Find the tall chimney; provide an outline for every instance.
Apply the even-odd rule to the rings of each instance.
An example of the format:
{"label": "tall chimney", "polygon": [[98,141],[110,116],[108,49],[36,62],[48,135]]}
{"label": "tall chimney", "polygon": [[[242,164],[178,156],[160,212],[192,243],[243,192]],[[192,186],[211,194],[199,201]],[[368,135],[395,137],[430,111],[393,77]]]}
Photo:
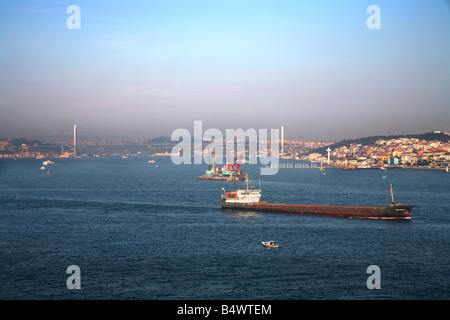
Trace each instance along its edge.
{"label": "tall chimney", "polygon": [[74,140],[73,155],[75,158],[76,154],[76,147],[77,131],[77,125],[74,125]]}
{"label": "tall chimney", "polygon": [[331,149],[328,147],[326,151],[327,151],[328,155],[328,164],[330,164],[330,155]]}

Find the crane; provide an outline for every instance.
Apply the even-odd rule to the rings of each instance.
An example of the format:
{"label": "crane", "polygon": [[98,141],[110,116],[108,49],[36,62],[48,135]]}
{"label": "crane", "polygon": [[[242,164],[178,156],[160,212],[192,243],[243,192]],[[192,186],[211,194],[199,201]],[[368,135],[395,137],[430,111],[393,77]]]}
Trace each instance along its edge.
{"label": "crane", "polygon": [[242,153],[239,157],[239,159],[238,159],[235,167],[234,168],[234,174],[238,174],[241,164],[243,156]]}

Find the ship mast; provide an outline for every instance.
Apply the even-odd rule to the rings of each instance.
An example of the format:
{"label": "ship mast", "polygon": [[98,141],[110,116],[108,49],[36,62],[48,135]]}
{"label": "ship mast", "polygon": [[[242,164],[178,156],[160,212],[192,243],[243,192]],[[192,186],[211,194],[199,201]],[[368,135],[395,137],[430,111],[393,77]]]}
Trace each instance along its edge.
{"label": "ship mast", "polygon": [[209,152],[209,162],[208,169],[210,172],[211,168],[211,152]]}
{"label": "ship mast", "polygon": [[390,184],[390,189],[392,201],[392,204],[395,205],[394,197],[393,192],[392,184]]}

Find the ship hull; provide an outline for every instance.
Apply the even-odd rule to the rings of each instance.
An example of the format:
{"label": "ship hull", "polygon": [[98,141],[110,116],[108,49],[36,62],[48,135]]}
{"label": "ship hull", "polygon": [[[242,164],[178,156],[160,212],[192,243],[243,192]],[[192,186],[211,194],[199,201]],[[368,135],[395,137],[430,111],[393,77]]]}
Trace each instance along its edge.
{"label": "ship hull", "polygon": [[262,202],[250,204],[230,203],[222,199],[221,207],[227,209],[236,209],[263,212],[284,213],[297,214],[344,217],[378,219],[410,219],[413,206],[398,204],[385,207],[374,207],[352,206],[336,206],[314,205],[277,204],[273,203]]}
{"label": "ship hull", "polygon": [[198,176],[197,179],[204,180],[212,180],[231,181],[243,181],[243,178],[241,178],[238,176],[222,176],[216,175],[218,176],[207,175],[203,175],[205,176]]}

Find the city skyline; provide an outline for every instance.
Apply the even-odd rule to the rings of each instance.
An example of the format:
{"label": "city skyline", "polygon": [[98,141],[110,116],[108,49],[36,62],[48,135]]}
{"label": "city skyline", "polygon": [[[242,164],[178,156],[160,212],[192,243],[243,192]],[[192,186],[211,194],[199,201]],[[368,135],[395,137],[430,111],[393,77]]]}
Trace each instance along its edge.
{"label": "city skyline", "polygon": [[[96,130],[104,135],[127,136],[133,138],[152,138],[170,135],[177,127],[192,130],[194,120],[203,121],[205,128],[273,129],[284,126],[286,139],[334,141],[369,136],[396,134],[418,134],[435,130],[449,131],[450,123],[448,83],[450,79],[449,49],[450,9],[447,1],[324,1],[319,3],[292,1],[136,1],[132,3],[35,1],[0,3],[0,38],[4,44],[0,49],[0,112],[0,137],[28,137],[51,136],[75,124]],[[373,4],[380,8],[380,29],[368,29],[366,22],[371,16],[366,9]],[[80,8],[81,29],[69,29],[67,23],[71,16],[66,10],[73,4]]]}

